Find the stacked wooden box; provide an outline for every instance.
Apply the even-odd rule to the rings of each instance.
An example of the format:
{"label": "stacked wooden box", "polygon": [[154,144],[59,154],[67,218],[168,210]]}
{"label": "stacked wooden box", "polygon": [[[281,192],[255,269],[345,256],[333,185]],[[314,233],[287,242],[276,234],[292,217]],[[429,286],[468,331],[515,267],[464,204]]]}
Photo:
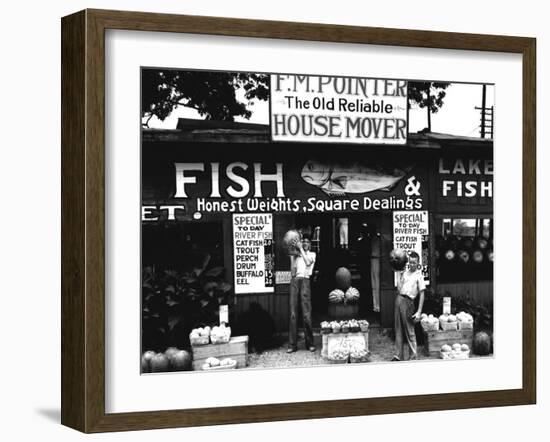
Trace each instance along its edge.
{"label": "stacked wooden box", "polygon": [[434,331],[424,331],[425,345],[426,353],[431,356],[438,356],[443,345],[447,344],[452,346],[454,343],[466,344],[472,349],[473,335],[473,330],[450,330],[448,331],[440,330]]}
{"label": "stacked wooden box", "polygon": [[248,346],[248,336],[236,336],[230,338],[229,342],[222,344],[213,344],[192,346],[193,358],[193,370],[200,370],[207,358],[214,357],[219,359],[230,358],[237,361],[237,368],[242,368],[247,366]]}

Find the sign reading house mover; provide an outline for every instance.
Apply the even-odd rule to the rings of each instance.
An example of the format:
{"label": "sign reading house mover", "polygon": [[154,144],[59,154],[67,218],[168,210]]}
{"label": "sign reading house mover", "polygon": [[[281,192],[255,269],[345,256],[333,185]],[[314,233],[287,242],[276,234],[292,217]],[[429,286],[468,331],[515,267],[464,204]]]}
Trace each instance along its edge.
{"label": "sign reading house mover", "polygon": [[400,80],[334,76],[303,75],[291,74],[273,74],[270,79],[271,95],[271,136],[273,141],[286,141],[381,144],[405,144],[407,136],[407,81]]}
{"label": "sign reading house mover", "polygon": [[259,293],[269,293],[274,292],[274,260],[273,231],[272,214],[259,214],[234,214],[232,218],[233,226],[234,277],[236,294]]}

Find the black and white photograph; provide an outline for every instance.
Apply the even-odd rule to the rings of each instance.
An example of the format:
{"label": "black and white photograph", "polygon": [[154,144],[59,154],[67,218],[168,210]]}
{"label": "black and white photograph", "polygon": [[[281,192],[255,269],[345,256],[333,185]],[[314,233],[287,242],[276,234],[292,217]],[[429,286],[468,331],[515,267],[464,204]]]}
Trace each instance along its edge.
{"label": "black and white photograph", "polygon": [[318,75],[295,73],[207,71],[168,67],[141,67],[141,373],[269,369],[328,365],[447,361],[493,357],[493,192],[493,137],[495,130],[494,84],[463,83],[437,79],[403,79]]}

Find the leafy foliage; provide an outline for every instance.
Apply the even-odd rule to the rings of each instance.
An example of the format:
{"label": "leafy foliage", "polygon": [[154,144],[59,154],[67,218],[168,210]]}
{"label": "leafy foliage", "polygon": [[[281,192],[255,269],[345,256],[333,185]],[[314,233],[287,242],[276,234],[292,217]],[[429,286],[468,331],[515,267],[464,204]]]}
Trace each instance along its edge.
{"label": "leafy foliage", "polygon": [[218,322],[219,306],[223,304],[229,304],[232,300],[232,286],[223,280],[224,268],[216,267],[204,270],[196,268],[192,271],[183,272],[169,269],[158,269],[152,266],[143,268],[142,279],[142,349],[164,351],[167,347],[174,346],[184,348],[189,346],[189,334],[192,329],[199,326],[210,325]]}
{"label": "leafy foliage", "polygon": [[440,82],[408,82],[408,95],[409,103],[416,103],[421,108],[429,108],[430,112],[435,113],[443,106],[447,88],[449,87],[450,83]]}
{"label": "leafy foliage", "polygon": [[[145,120],[145,127],[154,115],[162,121],[168,117],[177,105],[194,109],[207,120],[234,121],[234,116],[239,116],[249,119],[252,113],[248,107],[254,99],[266,101],[269,97],[269,76],[265,74],[199,71],[189,71],[146,69],[142,70],[142,116]],[[239,101],[236,92],[239,88],[243,90],[246,102]]]}
{"label": "leafy foliage", "polygon": [[[479,331],[480,330],[487,331],[492,333],[493,327],[493,312],[492,305],[484,305],[476,302],[470,297],[464,296],[459,298],[453,297],[452,302],[451,313],[455,314],[461,311],[465,311],[473,316],[475,329]],[[428,314],[432,314],[437,317],[441,314],[443,305],[443,298],[451,295],[447,293],[443,294],[436,293],[432,290],[426,290],[425,302],[422,310]]]}

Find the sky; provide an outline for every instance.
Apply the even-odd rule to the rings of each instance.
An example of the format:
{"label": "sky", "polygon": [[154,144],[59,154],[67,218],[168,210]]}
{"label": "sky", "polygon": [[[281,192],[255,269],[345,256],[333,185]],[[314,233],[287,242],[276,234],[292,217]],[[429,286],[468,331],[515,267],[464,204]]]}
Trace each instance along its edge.
{"label": "sky", "polygon": [[[482,85],[477,84],[452,83],[447,89],[442,108],[436,113],[432,113],[432,132],[436,132],[462,136],[475,137],[480,137],[480,111],[474,108],[482,105]],[[149,128],[175,129],[179,118],[191,118],[202,119],[195,110],[179,107],[174,110],[170,116],[163,121],[153,117],[149,123]],[[269,124],[269,105],[267,101],[253,100],[249,108],[252,112],[252,117],[248,120],[237,116],[236,121],[240,121],[263,124]],[[427,127],[427,111],[414,106],[409,113],[409,132],[414,133]],[[494,106],[495,86],[488,85],[486,89],[486,107]],[[237,97],[242,100],[243,96]]]}

